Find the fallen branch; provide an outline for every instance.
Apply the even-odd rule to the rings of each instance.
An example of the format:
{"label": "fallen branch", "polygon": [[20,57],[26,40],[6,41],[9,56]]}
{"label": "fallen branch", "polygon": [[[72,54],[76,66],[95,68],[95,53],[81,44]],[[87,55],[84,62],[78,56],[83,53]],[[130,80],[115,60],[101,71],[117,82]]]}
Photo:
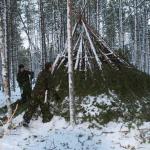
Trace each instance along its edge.
{"label": "fallen branch", "polygon": [[[1,138],[8,133],[9,126],[10,127],[12,126],[8,124],[12,121],[12,119],[14,116],[18,108],[18,104],[17,104],[15,109],[13,113],[9,119],[8,117],[8,121],[7,119],[6,123],[3,123],[1,120],[1,122],[3,126],[0,128],[0,138]],[[4,126],[5,124],[6,124],[6,126]]]}
{"label": "fallen branch", "polygon": [[104,134],[112,134],[116,132],[109,131],[111,132],[107,131],[109,132],[105,131],[101,133]]}
{"label": "fallen branch", "polygon": [[17,104],[15,109],[13,113],[10,118],[9,117],[6,123],[7,124],[11,122],[13,117],[14,117],[15,114],[18,108],[18,104]]}

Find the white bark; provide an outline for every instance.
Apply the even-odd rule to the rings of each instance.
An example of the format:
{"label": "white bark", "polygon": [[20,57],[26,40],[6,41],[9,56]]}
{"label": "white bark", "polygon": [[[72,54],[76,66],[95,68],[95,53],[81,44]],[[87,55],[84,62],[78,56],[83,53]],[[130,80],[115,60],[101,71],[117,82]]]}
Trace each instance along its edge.
{"label": "white bark", "polygon": [[82,36],[81,38],[78,51],[77,53],[75,66],[75,70],[77,70],[79,63],[80,56],[82,51]]}
{"label": "white bark", "polygon": [[[2,20],[1,16],[0,19],[0,45],[2,64],[2,76],[4,91],[6,101],[8,112],[8,118],[10,118],[12,114],[11,103],[10,91],[10,87],[8,86],[10,86],[8,66],[9,65],[8,60],[8,53],[7,38],[7,32],[8,28],[7,23],[7,13],[8,15],[7,11],[8,11],[7,5],[5,0],[4,1],[4,6],[3,19],[4,23],[3,24],[4,31],[3,33],[2,30],[1,26]],[[4,33],[4,36],[3,34]],[[2,38],[3,37],[5,38]]]}
{"label": "white bark", "polygon": [[80,51],[79,49],[80,52],[79,57],[79,69],[81,72],[82,68],[82,64],[83,50],[83,37],[81,35],[81,42],[79,47]]}
{"label": "white bark", "polygon": [[73,125],[75,124],[75,104],[74,99],[75,101],[74,84],[73,69],[72,49],[72,29],[71,20],[72,12],[71,14],[72,8],[72,2],[71,0],[67,0],[67,30],[68,46],[67,44],[68,48],[68,71],[69,87],[69,93],[70,109],[70,124]]}

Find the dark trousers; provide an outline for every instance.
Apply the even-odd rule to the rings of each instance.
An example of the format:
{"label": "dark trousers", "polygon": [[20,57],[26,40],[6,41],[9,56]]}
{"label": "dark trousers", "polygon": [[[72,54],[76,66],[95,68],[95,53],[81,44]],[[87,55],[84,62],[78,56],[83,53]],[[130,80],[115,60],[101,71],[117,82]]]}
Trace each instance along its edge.
{"label": "dark trousers", "polygon": [[23,101],[29,101],[31,98],[31,92],[32,90],[30,85],[25,85],[19,89],[23,90],[22,91],[21,97]]}
{"label": "dark trousers", "polygon": [[32,118],[33,115],[36,111],[39,106],[40,106],[41,111],[43,119],[43,122],[49,122],[53,116],[50,112],[48,103],[44,103],[44,97],[42,96],[36,96],[35,98],[34,96],[29,104],[28,109],[25,113],[23,117],[26,122],[29,123]]}

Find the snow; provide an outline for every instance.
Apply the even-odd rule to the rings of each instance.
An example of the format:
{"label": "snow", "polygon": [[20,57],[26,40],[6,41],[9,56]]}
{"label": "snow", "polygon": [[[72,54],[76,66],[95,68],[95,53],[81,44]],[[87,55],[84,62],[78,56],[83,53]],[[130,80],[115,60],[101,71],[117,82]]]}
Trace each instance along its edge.
{"label": "snow", "polygon": [[[0,139],[1,150],[24,150],[22,149],[31,150],[43,150],[47,149],[66,150],[82,150],[80,149],[87,150],[125,150],[123,149],[132,150],[149,150],[150,148],[149,140],[150,136],[150,123],[145,123],[139,128],[134,128],[129,130],[129,129],[125,124],[121,123],[111,122],[104,126],[100,129],[93,128],[89,128],[89,123],[80,124],[74,127],[69,126],[69,123],[64,120],[66,119],[56,116],[54,116],[51,122],[42,124],[40,116],[38,120],[32,120],[29,128],[19,127],[14,130],[10,130],[4,137]],[[22,120],[22,114],[13,120],[16,124]],[[145,131],[145,140],[143,143],[141,136],[141,131]]]}
{"label": "snow", "polygon": [[112,97],[108,97],[106,94],[102,94],[96,97],[94,96],[86,96],[83,100],[82,105],[81,103],[82,108],[86,111],[85,115],[95,116],[100,114],[101,112],[101,111],[97,106],[97,104],[103,104],[108,106],[112,104],[110,103],[114,100],[113,99]]}
{"label": "snow", "polygon": [[[113,150],[150,150],[150,122],[144,122],[142,125],[138,126],[133,123],[131,127],[126,123],[121,122],[121,118],[119,122],[109,122],[108,124],[101,126],[103,125],[98,124],[98,128],[92,127],[92,123],[86,122],[82,123],[78,123],[75,127],[70,126],[68,122],[63,118],[58,116],[54,116],[52,120],[48,123],[42,123],[41,116],[37,120],[33,119],[30,124],[30,128],[26,128],[19,126],[15,129],[8,130],[2,138],[0,138],[0,150],[54,150]],[[82,106],[87,112],[94,116],[98,113],[98,114],[102,112],[94,106],[95,100],[98,104],[111,105],[113,98],[104,94],[94,97],[96,96],[89,96],[85,97],[83,101]],[[22,121],[22,117],[24,113],[21,114],[13,119],[13,123],[17,126]],[[19,89],[17,89],[16,93],[12,93],[13,101],[14,101],[20,97],[19,93]],[[0,92],[1,105],[4,105],[5,103],[3,100],[4,95]],[[84,115],[81,112],[79,115],[80,116]],[[117,96],[112,93],[113,97]]]}
{"label": "snow", "polygon": [[[21,96],[19,87],[15,89],[17,90],[14,92],[12,90],[11,97],[11,101],[13,104],[16,100],[20,99]],[[0,107],[2,107],[6,105],[6,101],[5,100],[6,98],[3,92],[0,91]]]}

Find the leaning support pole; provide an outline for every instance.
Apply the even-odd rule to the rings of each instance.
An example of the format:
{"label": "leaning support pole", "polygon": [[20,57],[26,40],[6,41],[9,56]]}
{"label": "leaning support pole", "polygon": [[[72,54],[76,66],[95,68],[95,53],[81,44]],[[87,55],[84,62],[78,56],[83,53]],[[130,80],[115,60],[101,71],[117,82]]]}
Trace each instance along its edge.
{"label": "leaning support pole", "polygon": [[86,33],[88,39],[91,47],[91,49],[93,52],[98,65],[100,69],[101,71],[102,69],[102,63],[98,56],[96,52],[96,50],[93,43],[87,28],[83,20],[82,19],[82,23]]}
{"label": "leaning support pole", "polygon": [[75,125],[75,106],[74,99],[75,101],[74,84],[73,69],[72,49],[72,31],[71,18],[72,12],[71,14],[72,6],[72,2],[71,0],[67,0],[67,32],[68,46],[67,44],[68,48],[68,71],[69,87],[69,93],[70,109],[70,123],[71,125]]}
{"label": "leaning support pole", "polygon": [[82,36],[81,38],[78,51],[77,52],[76,60],[74,69],[77,70],[79,63],[80,56],[82,51],[81,48],[82,50]]}

